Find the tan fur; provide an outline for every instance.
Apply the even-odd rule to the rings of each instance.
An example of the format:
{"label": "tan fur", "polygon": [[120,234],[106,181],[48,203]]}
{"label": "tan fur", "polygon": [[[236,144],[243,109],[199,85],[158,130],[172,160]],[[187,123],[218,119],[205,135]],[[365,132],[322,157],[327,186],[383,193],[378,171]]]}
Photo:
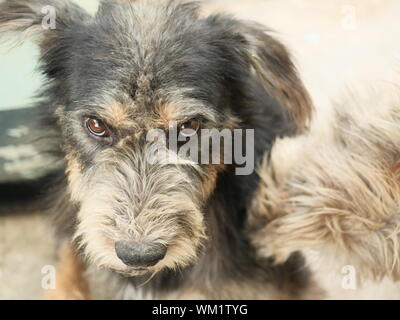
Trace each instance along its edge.
{"label": "tan fur", "polygon": [[207,175],[207,177],[203,179],[201,186],[201,190],[204,199],[208,199],[214,190],[216,186],[217,177],[218,173],[225,170],[227,166],[220,164],[222,165],[213,165],[208,167],[205,171]]}
{"label": "tan fur", "polygon": [[107,119],[108,124],[115,128],[131,128],[135,126],[135,122],[132,119],[132,108],[130,108],[124,104],[118,102],[114,102],[109,105],[105,107],[101,114],[102,119]]}
{"label": "tan fur", "polygon": [[83,178],[82,176],[81,169],[81,165],[75,153],[71,151],[71,152],[67,153],[65,160],[67,165],[66,174],[68,179],[69,185],[69,191],[72,197],[73,198],[71,199],[76,198],[80,191],[80,184]]}
{"label": "tan fur", "polygon": [[[188,121],[199,114],[203,116],[212,122],[216,121],[213,114],[208,110],[207,106],[201,104],[189,98],[183,98],[181,95],[184,90],[178,89],[167,101],[155,98],[154,101],[147,101],[148,104],[154,105],[155,111],[150,113],[143,109],[143,106],[138,101],[132,102],[130,97],[126,97],[119,102],[109,97],[102,97],[109,102],[102,105],[98,113],[100,118],[105,120],[107,124],[113,128],[125,130],[136,135],[146,130],[157,129],[168,130],[173,124],[178,125],[182,122]],[[232,115],[230,119],[226,123],[217,125],[222,125],[226,128],[233,129],[238,127],[239,120]]]}
{"label": "tan fur", "polygon": [[59,252],[59,267],[57,268],[56,279],[56,289],[48,291],[47,298],[51,300],[86,300],[90,299],[89,288],[84,275],[85,267],[75,253],[74,250],[70,244],[65,244]]}
{"label": "tan fur", "polygon": [[171,121],[175,121],[176,119],[180,114],[175,105],[171,103],[164,105],[162,105],[159,109],[159,115],[162,121],[167,123]]}
{"label": "tan fur", "polygon": [[[400,215],[399,211],[400,195],[399,165],[400,155],[400,131],[399,127],[400,113],[399,104],[378,104],[380,109],[358,106],[353,102],[351,108],[347,105],[338,106],[338,115],[325,135],[315,128],[310,134],[295,138],[288,138],[278,141],[274,147],[270,161],[266,159],[260,171],[261,183],[252,206],[252,214],[249,220],[249,229],[254,232],[252,239],[262,255],[267,256],[275,255],[276,262],[284,262],[292,252],[305,249],[315,249],[326,265],[351,265],[356,268],[358,275],[375,279],[389,276],[396,280],[400,279]],[[344,111],[352,108],[352,112]]]}

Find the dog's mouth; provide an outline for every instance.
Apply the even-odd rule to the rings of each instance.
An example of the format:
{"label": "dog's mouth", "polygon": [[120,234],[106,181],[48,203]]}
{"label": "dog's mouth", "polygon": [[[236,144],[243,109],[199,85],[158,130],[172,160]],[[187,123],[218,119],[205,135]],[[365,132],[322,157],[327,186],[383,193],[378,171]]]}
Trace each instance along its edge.
{"label": "dog's mouth", "polygon": [[138,268],[139,267],[129,268],[128,266],[127,272],[125,272],[126,275],[131,276],[141,276],[150,273],[150,270],[151,269],[142,267]]}
{"label": "dog's mouth", "polygon": [[145,274],[149,272],[150,272],[149,268],[141,267],[128,267],[128,271],[130,274],[141,275]]}
{"label": "dog's mouth", "polygon": [[130,270],[138,272],[143,272],[148,270],[147,268],[141,267],[134,267],[130,268]]}
{"label": "dog's mouth", "polygon": [[127,266],[124,268],[111,268],[113,271],[123,276],[130,277],[134,277],[146,275],[146,274],[151,273],[151,269],[150,268],[142,267],[131,267]]}

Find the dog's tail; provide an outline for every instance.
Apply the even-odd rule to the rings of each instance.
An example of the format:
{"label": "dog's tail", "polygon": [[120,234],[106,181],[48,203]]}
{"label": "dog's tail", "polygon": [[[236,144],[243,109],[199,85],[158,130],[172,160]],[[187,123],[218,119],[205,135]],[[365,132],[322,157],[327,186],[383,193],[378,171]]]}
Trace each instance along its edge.
{"label": "dog's tail", "polygon": [[[332,121],[331,131],[324,137],[312,131],[307,135],[279,140],[259,171],[261,181],[252,205],[249,222],[253,245],[259,249],[259,254],[267,257],[274,256],[276,262],[282,262],[295,251],[314,250],[321,266],[337,269],[347,265],[353,266],[361,278],[377,280],[387,276],[397,281],[400,277],[400,215],[399,211],[400,195],[400,132],[399,128],[400,116],[399,100],[395,98],[394,102],[376,103],[379,108],[370,107],[375,104],[359,103],[351,100],[336,107],[337,116]],[[381,93],[377,98],[383,101]]]}

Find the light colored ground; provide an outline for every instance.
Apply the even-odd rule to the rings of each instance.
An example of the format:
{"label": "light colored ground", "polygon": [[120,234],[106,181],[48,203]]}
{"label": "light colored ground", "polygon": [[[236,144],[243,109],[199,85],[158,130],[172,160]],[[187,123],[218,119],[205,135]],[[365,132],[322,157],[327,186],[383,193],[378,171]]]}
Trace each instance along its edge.
{"label": "light colored ground", "polygon": [[43,267],[50,265],[54,266],[55,262],[55,251],[52,230],[47,224],[43,216],[38,213],[31,213],[28,215],[17,211],[11,216],[0,216],[0,299],[40,299],[44,296],[44,292],[42,288],[42,280],[45,275],[42,272]]}
{"label": "light colored ground", "polygon": [[[340,100],[349,88],[359,91],[362,96],[373,89],[377,90],[391,83],[395,83],[399,73],[400,51],[400,0],[236,0],[216,0],[210,2],[209,10],[219,9],[224,11],[231,12],[240,17],[259,21],[277,31],[276,35],[292,50],[304,80],[315,101],[319,116],[326,117],[334,100]],[[0,299],[9,298],[38,298],[42,297],[41,282],[41,270],[43,266],[54,263],[54,251],[50,231],[39,214],[0,217]],[[314,266],[317,278],[329,291],[331,298],[400,298],[400,288],[387,281],[375,286],[368,285],[359,290],[344,290],[341,286],[342,276],[339,269],[336,274],[327,274],[322,266]]]}

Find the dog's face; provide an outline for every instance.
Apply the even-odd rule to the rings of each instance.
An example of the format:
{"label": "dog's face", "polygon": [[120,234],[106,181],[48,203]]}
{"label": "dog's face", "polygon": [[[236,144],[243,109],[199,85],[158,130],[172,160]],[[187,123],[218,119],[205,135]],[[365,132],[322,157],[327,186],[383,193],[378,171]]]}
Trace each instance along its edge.
{"label": "dog's face", "polygon": [[[155,140],[148,140],[149,131],[165,132],[168,142],[172,137],[173,131],[181,142],[193,135],[201,135],[201,129],[223,129],[252,128],[251,113],[267,114],[277,124],[291,122],[293,131],[304,127],[311,105],[283,46],[264,33],[260,28],[219,16],[199,19],[195,5],[171,3],[161,4],[156,1],[104,1],[95,17],[91,18],[75,6],[54,0],[57,16],[57,29],[43,31],[40,25],[42,1],[19,1],[7,2],[0,7],[0,31],[26,30],[42,34],[41,42],[43,69],[49,80],[49,86],[45,93],[57,119],[67,163],[68,188],[72,201],[79,205],[78,221],[76,237],[87,255],[94,263],[128,275],[134,275],[169,268],[183,267],[194,262],[206,233],[205,208],[208,200],[214,191],[219,172],[229,169],[222,163],[210,165],[187,160],[177,163],[163,162],[156,156],[151,162],[148,157],[154,150]],[[178,141],[177,149],[163,148],[156,155],[178,152],[180,145]],[[261,110],[259,101],[264,99],[268,100],[266,110]]]}

